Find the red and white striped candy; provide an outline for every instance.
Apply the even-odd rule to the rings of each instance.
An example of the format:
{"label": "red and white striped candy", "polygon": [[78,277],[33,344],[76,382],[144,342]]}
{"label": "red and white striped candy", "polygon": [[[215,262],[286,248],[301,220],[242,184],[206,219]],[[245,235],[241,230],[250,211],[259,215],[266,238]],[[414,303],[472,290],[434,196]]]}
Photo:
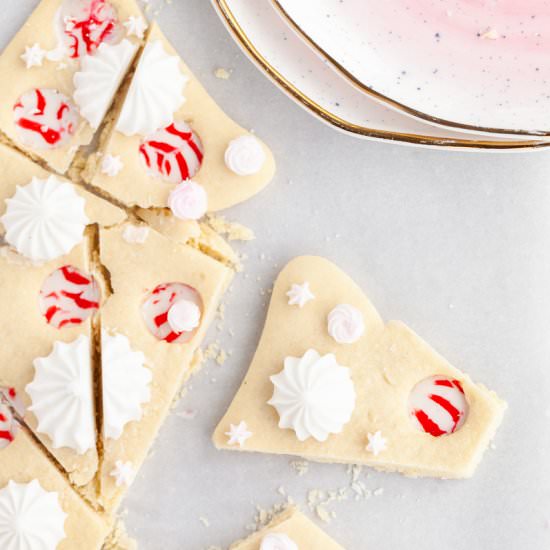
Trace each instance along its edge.
{"label": "red and white striped candy", "polygon": [[77,128],[79,117],[77,110],[66,96],[54,89],[44,88],[36,88],[20,96],[13,109],[15,123],[20,140],[24,145],[36,149],[52,149],[65,145],[71,138]]}
{"label": "red and white striped candy", "polygon": [[10,409],[6,404],[0,402],[0,450],[4,449],[14,441],[16,428],[17,426]]}
{"label": "red and white striped candy", "polygon": [[159,177],[168,182],[176,184],[180,183],[195,176],[201,167],[203,156],[203,147],[199,138],[185,122],[174,122],[173,124],[150,135],[143,140],[139,149],[140,155],[149,173],[154,177]]}
{"label": "red and white striped candy", "polygon": [[66,265],[56,270],[47,277],[40,292],[40,309],[49,324],[57,328],[61,328],[67,325],[74,325],[79,324],[86,320],[99,308],[100,294],[99,287],[93,277],[70,265]]}
{"label": "red and white striped candy", "polygon": [[142,306],[142,315],[148,329],[157,339],[165,341],[169,343],[183,343],[188,341],[195,335],[197,328],[191,331],[175,332],[170,325],[168,321],[168,313],[171,307],[177,302],[181,300],[186,300],[192,302],[202,311],[202,301],[198,292],[193,288],[188,285],[181,283],[169,283],[159,285],[151,292]]}
{"label": "red and white striped candy", "polygon": [[408,403],[409,413],[416,427],[421,430],[435,437],[451,434],[457,431],[465,421],[468,411],[468,405],[461,382],[455,379],[443,376],[432,376],[421,381],[414,387],[410,394]]}
{"label": "red and white striped candy", "polygon": [[63,44],[67,48],[69,57],[77,58],[87,54],[92,54],[102,42],[114,42],[123,35],[117,16],[115,8],[106,0],[65,0],[60,8],[58,15],[58,25]]}
{"label": "red and white striped candy", "polygon": [[24,417],[26,414],[26,408],[23,401],[20,396],[13,387],[6,387],[0,386],[0,403],[3,402],[8,405],[12,407],[17,413],[20,417]]}

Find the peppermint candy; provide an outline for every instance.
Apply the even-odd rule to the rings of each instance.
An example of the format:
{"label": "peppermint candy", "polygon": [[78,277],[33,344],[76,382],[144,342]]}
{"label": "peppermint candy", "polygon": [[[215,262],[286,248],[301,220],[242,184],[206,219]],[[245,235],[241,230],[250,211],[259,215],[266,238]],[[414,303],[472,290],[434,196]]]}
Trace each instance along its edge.
{"label": "peppermint candy", "polygon": [[0,401],[0,451],[6,448],[14,441],[15,437],[15,433],[17,425],[14,419],[10,409],[8,406]]}
{"label": "peppermint candy", "polygon": [[70,265],[66,265],[56,270],[47,277],[40,292],[39,306],[42,313],[48,323],[56,328],[61,328],[68,325],[75,325],[80,324],[86,320],[99,308],[100,294],[99,287],[93,277]]}
{"label": "peppermint candy", "polygon": [[[149,331],[158,339],[170,343],[181,343],[188,342],[194,335],[200,323],[200,318],[202,314],[202,301],[198,292],[190,286],[182,283],[168,283],[159,285],[152,291],[142,306],[142,316]],[[186,313],[184,320],[182,313]]]}
{"label": "peppermint candy", "polygon": [[184,122],[175,122],[165,128],[158,130],[144,139],[139,148],[140,156],[147,170],[153,177],[157,177],[174,184],[180,183],[195,176],[198,172],[202,164],[204,151],[203,146],[197,134],[193,132],[190,126]]}
{"label": "peppermint candy", "polygon": [[13,109],[14,119],[20,141],[25,145],[36,150],[57,148],[66,144],[75,132],[78,125],[79,117],[75,108],[68,98],[55,89],[43,88],[36,88],[20,96]]}
{"label": "peppermint candy", "polygon": [[431,376],[418,383],[410,393],[408,404],[409,414],[416,428],[435,437],[454,433],[461,427],[466,419],[468,411],[468,405],[461,381],[444,376]]}
{"label": "peppermint candy", "polygon": [[113,43],[123,36],[123,30],[118,20],[115,8],[107,0],[65,0],[59,10],[58,23],[62,43],[70,58],[78,58],[84,55],[93,53],[102,42]]}

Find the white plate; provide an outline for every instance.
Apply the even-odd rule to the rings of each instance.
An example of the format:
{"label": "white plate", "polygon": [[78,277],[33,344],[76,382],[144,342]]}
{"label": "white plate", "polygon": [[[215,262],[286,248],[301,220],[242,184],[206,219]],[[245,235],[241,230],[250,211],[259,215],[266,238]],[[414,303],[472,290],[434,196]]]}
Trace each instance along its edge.
{"label": "white plate", "polygon": [[508,150],[544,147],[548,145],[536,140],[528,139],[520,136],[513,139],[500,136],[495,137],[475,136],[445,128],[439,128],[398,112],[364,94],[335,72],[297,36],[289,30],[277,11],[268,0],[213,0],[213,4],[234,38],[251,60],[285,92],[301,105],[326,122],[355,136],[401,143],[451,148]]}
{"label": "white plate", "polygon": [[293,27],[339,71],[361,89],[398,110],[434,123],[465,130],[512,135],[550,136],[550,65],[546,62],[550,54],[550,2],[546,0],[498,0],[417,0],[413,2],[364,0],[273,0]]}

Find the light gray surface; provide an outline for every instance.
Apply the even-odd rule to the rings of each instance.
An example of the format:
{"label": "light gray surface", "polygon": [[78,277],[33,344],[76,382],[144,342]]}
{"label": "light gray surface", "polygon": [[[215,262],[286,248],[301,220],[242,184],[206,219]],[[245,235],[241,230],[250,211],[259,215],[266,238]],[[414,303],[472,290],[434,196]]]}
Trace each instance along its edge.
{"label": "light gray surface", "polygon": [[[253,199],[225,214],[255,229],[257,240],[240,248],[249,255],[244,276],[240,274],[227,298],[225,329],[211,332],[232,355],[224,366],[208,365],[193,379],[177,410],[196,409],[199,414],[191,421],[172,414],[162,431],[153,454],[140,473],[126,501],[128,528],[146,550],[201,550],[213,545],[224,547],[243,535],[257,504],[267,507],[282,500],[276,489],[282,485],[304,508],[307,489],[347,486],[346,468],[338,465],[311,465],[307,474],[298,478],[288,458],[215,451],[209,437],[242,379],[259,338],[267,305],[261,289],[267,289],[286,260],[303,253],[325,255],[346,270],[364,289],[386,319],[402,319],[451,361],[508,400],[510,407],[495,440],[496,448],[488,451],[474,478],[468,481],[415,480],[363,470],[362,478],[370,489],[385,488],[382,495],[363,501],[348,500],[330,505],[337,517],[323,528],[349,550],[393,550],[397,548],[432,550],[541,550],[550,546],[550,293],[550,154],[489,155],[420,150],[357,140],[338,133],[310,117],[277,90],[241,55],[206,0],[176,0],[160,14],[161,26],[219,104],[241,124],[255,129],[272,147],[278,161],[278,175],[270,187]],[[36,0],[5,0],[0,29],[3,46],[35,4]],[[223,82],[212,75],[217,66],[234,69],[231,79]],[[208,518],[211,526],[205,527],[198,517]]]}

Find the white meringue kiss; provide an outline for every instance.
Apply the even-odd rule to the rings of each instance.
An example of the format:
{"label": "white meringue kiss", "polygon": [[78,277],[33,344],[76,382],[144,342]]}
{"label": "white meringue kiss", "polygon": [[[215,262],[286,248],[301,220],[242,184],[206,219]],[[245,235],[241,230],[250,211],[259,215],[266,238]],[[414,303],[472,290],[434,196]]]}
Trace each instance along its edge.
{"label": "white meringue kiss", "polygon": [[201,312],[198,306],[194,303],[188,300],[179,300],[172,305],[168,312],[168,322],[172,330],[177,333],[190,332],[199,326],[201,317]]}
{"label": "white meringue kiss", "polygon": [[183,182],[175,187],[170,194],[168,200],[168,205],[175,217],[184,220],[196,220],[201,218],[206,213],[208,204],[208,198],[205,189],[198,183],[189,180]]}
{"label": "white meringue kiss", "polygon": [[343,344],[348,344],[355,343],[362,335],[364,331],[364,320],[361,311],[354,307],[348,304],[339,304],[328,314],[328,334],[337,342]]}
{"label": "white meringue kiss", "polygon": [[249,135],[245,135],[231,141],[226,150],[224,158],[226,166],[237,175],[244,176],[252,175],[260,171],[265,161],[266,156],[261,144],[254,136]]}

